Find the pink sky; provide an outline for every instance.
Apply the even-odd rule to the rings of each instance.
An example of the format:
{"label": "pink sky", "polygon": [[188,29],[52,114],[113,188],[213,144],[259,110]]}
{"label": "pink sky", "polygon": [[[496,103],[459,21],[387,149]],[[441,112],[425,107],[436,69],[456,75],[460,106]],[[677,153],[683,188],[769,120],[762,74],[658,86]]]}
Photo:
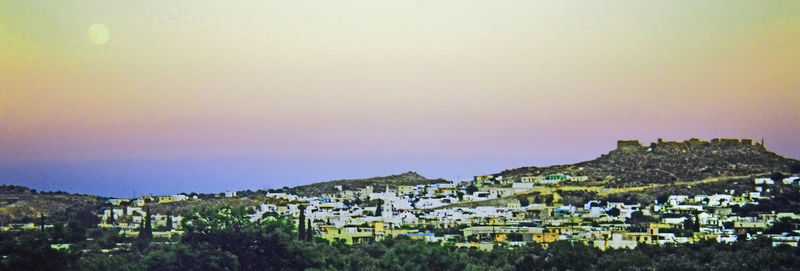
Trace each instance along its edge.
{"label": "pink sky", "polygon": [[[468,176],[517,166],[575,162],[594,158],[612,149],[617,139],[639,139],[646,143],[660,137],[670,140],[724,137],[765,138],[768,148],[789,157],[800,158],[800,109],[800,15],[797,1],[649,2],[586,2],[576,5],[558,1],[541,3],[515,2],[453,1],[384,3],[358,2],[326,3],[238,1],[217,3],[143,1],[124,5],[102,1],[43,7],[43,1],[0,3],[0,162],[10,165],[46,163],[98,163],[102,161],[162,161],[163,168],[147,167],[166,181],[185,182],[182,178],[158,175],[159,170],[175,172],[179,161],[220,161],[242,159],[248,163],[322,163],[335,160],[342,173],[330,173],[331,167],[296,166],[315,175],[292,175],[288,170],[272,181],[256,165],[243,170],[253,171],[244,183],[294,184],[353,175],[361,177],[417,170],[432,177]],[[38,178],[19,173],[21,166],[7,166],[6,182],[31,183]],[[110,35],[99,44],[88,27],[100,24]]]}

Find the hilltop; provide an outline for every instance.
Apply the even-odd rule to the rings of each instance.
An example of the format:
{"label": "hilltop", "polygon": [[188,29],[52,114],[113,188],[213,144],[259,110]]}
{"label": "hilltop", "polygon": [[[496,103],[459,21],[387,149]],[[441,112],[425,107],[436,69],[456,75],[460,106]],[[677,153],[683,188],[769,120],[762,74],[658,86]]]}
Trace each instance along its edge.
{"label": "hilltop", "polygon": [[715,139],[706,142],[695,138],[681,142],[659,140],[645,147],[637,140],[618,140],[617,148],[595,159],[574,164],[543,167],[525,167],[505,170],[494,175],[514,178],[524,176],[535,176],[560,173],[576,176],[588,176],[590,181],[601,183],[608,186],[637,186],[653,184],[666,184],[680,182],[701,180],[712,177],[739,176],[794,171],[800,165],[800,161],[782,156],[768,150],[760,143],[754,143],[749,139]]}
{"label": "hilltop", "polygon": [[341,186],[343,190],[357,190],[368,186],[372,186],[375,192],[380,192],[384,191],[386,187],[395,188],[402,185],[419,185],[441,183],[447,183],[448,181],[444,179],[429,179],[413,171],[387,176],[362,179],[346,179],[322,182],[290,188],[289,192],[305,196],[311,196],[320,195],[328,193],[334,193],[339,190],[335,187]]}
{"label": "hilltop", "polygon": [[[40,213],[44,215],[47,221],[68,221],[70,216],[77,214],[88,221],[96,218],[95,214],[104,206],[106,198],[92,195],[71,194],[64,192],[43,192],[21,186],[11,185],[0,185],[0,225],[18,222],[37,221]],[[362,179],[346,179],[323,182],[289,188],[287,191],[299,195],[310,196],[337,192],[336,187],[341,185],[344,190],[355,190],[369,186],[374,187],[374,192],[383,192],[386,187],[395,188],[401,185],[419,185],[441,183],[447,183],[445,179],[429,179],[414,172],[410,171],[405,173],[387,176]],[[243,198],[223,198],[215,197],[211,194],[200,195],[202,200],[161,204],[153,204],[152,208],[156,211],[177,213],[183,210],[202,204],[220,205],[225,204],[236,206],[255,206],[264,201],[263,194],[241,191],[240,195],[247,195]]]}
{"label": "hilltop", "polygon": [[[716,139],[709,141],[694,139],[679,142],[659,140],[646,146],[635,140],[621,140],[617,142],[617,148],[593,160],[572,164],[541,167],[524,167],[506,170],[492,175],[513,180],[523,176],[543,176],[558,173],[574,176],[587,176],[588,180],[572,187],[553,187],[546,192],[559,194],[565,202],[579,203],[589,198],[623,198],[629,201],[651,202],[668,194],[685,193],[721,193],[727,190],[746,191],[752,190],[752,178],[783,172],[800,173],[800,161],[779,155],[766,149],[762,143],[756,143],[748,139]],[[0,224],[34,220],[40,212],[52,220],[65,220],[68,215],[78,210],[85,214],[104,205],[105,198],[97,196],[72,194],[61,192],[40,192],[20,186],[1,185],[0,190]],[[315,183],[279,190],[303,196],[316,196],[338,192],[338,185],[344,190],[357,190],[371,185],[376,193],[403,185],[423,185],[449,182],[444,179],[429,179],[415,172],[410,171],[402,174],[361,179],[346,179]],[[160,204],[153,206],[157,209],[177,211],[202,203],[223,203],[235,205],[256,206],[263,198],[264,191],[240,191],[246,200],[220,198],[209,195],[201,195],[202,202]],[[523,195],[533,202],[543,201],[552,197],[539,191]],[[618,188],[613,193],[601,192],[605,188]]]}
{"label": "hilltop", "polygon": [[38,221],[40,214],[50,221],[67,221],[69,217],[91,220],[98,206],[102,203],[104,198],[91,195],[71,194],[64,192],[41,192],[21,186],[11,185],[0,185],[0,225],[5,225],[9,223],[13,223],[33,221]]}

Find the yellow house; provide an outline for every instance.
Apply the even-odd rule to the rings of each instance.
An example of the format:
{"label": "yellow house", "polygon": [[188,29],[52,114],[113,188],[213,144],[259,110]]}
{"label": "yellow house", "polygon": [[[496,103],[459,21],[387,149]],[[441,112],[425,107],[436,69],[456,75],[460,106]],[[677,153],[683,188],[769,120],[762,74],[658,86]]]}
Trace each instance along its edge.
{"label": "yellow house", "polygon": [[171,196],[157,196],[156,199],[157,202],[160,203],[167,203],[174,202],[174,198]]}
{"label": "yellow house", "polygon": [[657,243],[658,238],[657,234],[644,233],[638,232],[630,232],[624,234],[626,240],[629,240],[639,242],[637,243],[653,244]]}
{"label": "yellow house", "polygon": [[548,227],[547,230],[551,233],[558,235],[563,234],[571,235],[575,231],[573,231],[572,227],[565,227],[561,226],[563,227]]}
{"label": "yellow house", "polygon": [[345,243],[349,245],[363,243],[368,243],[374,241],[375,235],[372,229],[360,227],[337,227],[330,225],[324,225],[320,227],[322,232],[320,236],[321,238],[329,241],[330,242],[334,242],[338,240],[344,240]]}
{"label": "yellow house", "polygon": [[415,233],[419,230],[399,229],[394,229],[388,226],[382,221],[375,221],[372,228],[375,233],[375,237],[379,240],[381,240],[383,236],[392,236],[397,237],[395,236],[411,233]]}
{"label": "yellow house", "polygon": [[413,192],[413,186],[405,185],[399,185],[401,186],[397,186],[397,193],[401,195],[405,195],[412,194]]}
{"label": "yellow house", "polygon": [[668,229],[672,228],[672,225],[663,223],[650,223],[648,226],[648,232],[651,234],[656,234],[656,236],[659,232],[659,229]]}
{"label": "yellow house", "polygon": [[489,180],[494,179],[494,176],[490,175],[478,175],[480,176],[476,176],[473,178],[477,181],[485,181]]}
{"label": "yellow house", "polygon": [[499,226],[495,227],[491,226],[474,226],[462,230],[465,239],[469,239],[471,235],[472,236],[479,236],[479,238],[487,241],[502,242],[506,241],[509,233],[520,233],[524,234],[529,232],[520,229],[517,227],[511,227]]}
{"label": "yellow house", "polygon": [[505,233],[495,233],[494,236],[495,242],[502,242],[506,240],[507,238],[507,234]]}
{"label": "yellow house", "polygon": [[507,218],[503,217],[489,217],[487,220],[489,225],[505,225],[507,221],[506,222]]}
{"label": "yellow house", "polygon": [[693,241],[696,242],[703,240],[716,240],[720,237],[718,236],[720,235],[712,233],[708,232],[694,232],[693,235]]}
{"label": "yellow house", "polygon": [[480,187],[484,184],[493,182],[495,178],[493,175],[477,175],[479,176],[474,176],[474,178],[472,184],[476,186],[476,187]]}
{"label": "yellow house", "polygon": [[558,240],[558,234],[549,232],[542,232],[538,233],[533,233],[533,241],[535,242],[544,244],[553,242],[557,240]]}

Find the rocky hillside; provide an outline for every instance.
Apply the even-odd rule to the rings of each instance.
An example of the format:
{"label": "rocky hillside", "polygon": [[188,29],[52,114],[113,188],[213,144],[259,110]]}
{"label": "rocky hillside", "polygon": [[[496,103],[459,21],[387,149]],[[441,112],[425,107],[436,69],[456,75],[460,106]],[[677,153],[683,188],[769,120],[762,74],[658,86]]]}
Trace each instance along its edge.
{"label": "rocky hillside", "polygon": [[753,144],[751,139],[716,139],[709,141],[692,139],[681,142],[669,142],[660,140],[644,147],[637,140],[619,141],[616,149],[594,160],[582,162],[576,164],[545,167],[528,167],[506,170],[497,174],[506,178],[530,175],[544,175],[554,173],[562,173],[579,176],[589,176],[591,181],[603,181],[606,185],[619,186],[636,186],[650,184],[663,184],[684,181],[700,180],[708,177],[727,176],[740,176],[776,172],[800,171],[800,161],[784,157],[769,151],[760,143]]}
{"label": "rocky hillside", "polygon": [[381,177],[375,177],[364,179],[349,179],[329,181],[294,187],[289,189],[290,192],[306,196],[312,196],[330,193],[334,193],[337,191],[336,187],[341,185],[344,190],[355,190],[369,186],[373,187],[375,192],[380,192],[385,190],[386,186],[393,188],[402,185],[419,185],[441,183],[445,183],[449,181],[442,179],[429,179],[422,176],[415,172],[410,171],[405,173]]}
{"label": "rocky hillside", "polygon": [[13,185],[0,185],[0,225],[5,225],[11,223],[19,223],[24,222],[39,221],[39,214],[44,215],[46,222],[50,223],[65,222],[71,219],[83,219],[90,220],[94,218],[104,199],[96,196],[87,195],[71,194],[60,192],[39,192],[25,187]]}

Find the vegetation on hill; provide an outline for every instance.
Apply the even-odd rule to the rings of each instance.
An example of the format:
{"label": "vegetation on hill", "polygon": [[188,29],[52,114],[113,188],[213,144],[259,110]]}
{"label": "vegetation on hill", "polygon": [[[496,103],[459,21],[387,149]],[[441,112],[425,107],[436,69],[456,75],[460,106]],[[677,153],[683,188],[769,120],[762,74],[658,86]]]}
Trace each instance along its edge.
{"label": "vegetation on hill", "polygon": [[745,176],[749,175],[796,171],[800,165],[800,161],[784,157],[769,151],[760,144],[750,144],[750,141],[728,140],[714,140],[710,142],[692,139],[681,142],[656,142],[647,147],[640,145],[638,141],[620,141],[618,148],[596,159],[569,165],[561,165],[545,167],[525,167],[506,170],[494,175],[506,177],[532,176],[562,173],[578,176],[588,176],[593,181],[601,181],[607,186],[639,186],[651,184],[666,184],[684,181],[693,181],[722,176]]}
{"label": "vegetation on hill", "polygon": [[11,223],[24,223],[34,221],[38,222],[43,218],[46,223],[62,222],[65,223],[70,220],[79,219],[86,223],[96,217],[95,215],[104,201],[101,197],[89,195],[69,194],[65,192],[41,192],[21,186],[9,185],[0,185],[0,225],[5,225]]}
{"label": "vegetation on hill", "polygon": [[54,232],[0,232],[0,254],[5,256],[0,261],[0,270],[751,270],[797,270],[800,266],[800,248],[785,246],[773,247],[768,240],[741,241],[734,244],[724,244],[711,241],[679,246],[657,246],[641,245],[634,249],[602,251],[579,242],[557,241],[544,248],[535,244],[513,248],[498,245],[491,251],[457,248],[452,246],[426,243],[402,237],[385,239],[378,242],[353,245],[331,244],[319,238],[308,241],[298,240],[295,226],[279,218],[250,222],[243,207],[236,208],[224,207],[220,208],[199,207],[184,214],[187,219],[183,223],[186,234],[178,239],[167,242],[156,240],[137,240],[132,249],[104,253],[100,250],[105,239],[114,240],[115,236],[102,236],[107,233],[96,232],[96,238],[78,243],[68,250],[53,250],[47,240],[53,237]]}
{"label": "vegetation on hill", "polygon": [[442,183],[447,183],[448,181],[444,179],[429,179],[422,176],[415,172],[410,171],[405,173],[381,177],[375,177],[364,179],[348,179],[323,182],[289,188],[289,192],[304,196],[318,196],[324,194],[337,192],[337,186],[341,186],[343,190],[357,190],[368,186],[372,186],[375,192],[380,192],[384,191],[386,187],[395,188],[402,185],[420,185]]}

